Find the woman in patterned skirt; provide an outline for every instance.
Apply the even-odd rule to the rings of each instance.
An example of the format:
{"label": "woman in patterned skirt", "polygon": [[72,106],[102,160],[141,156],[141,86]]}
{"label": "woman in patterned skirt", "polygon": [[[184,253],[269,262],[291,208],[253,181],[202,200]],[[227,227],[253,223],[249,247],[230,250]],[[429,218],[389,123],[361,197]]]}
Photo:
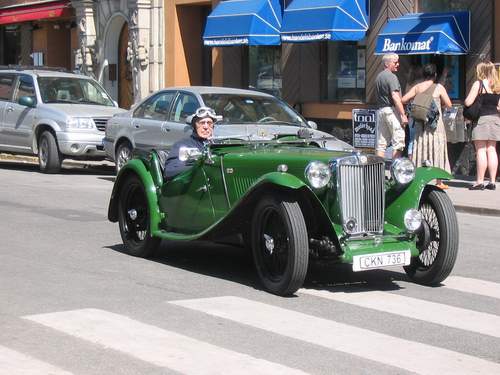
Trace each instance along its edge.
{"label": "woman in patterned skirt", "polygon": [[[453,105],[444,86],[436,82],[437,75],[435,64],[426,64],[423,69],[423,82],[414,85],[402,98],[402,102],[406,104],[418,94],[422,93],[428,90],[432,91],[432,95],[439,111],[439,116],[436,129],[426,125],[421,121],[415,119],[415,137],[413,145],[412,160],[417,167],[422,166],[424,161],[429,160],[434,167],[439,167],[451,173],[448,157],[447,146],[446,133],[442,117],[442,107],[448,108]],[[437,180],[437,186],[443,189],[447,189],[449,185],[445,185],[441,180]]]}

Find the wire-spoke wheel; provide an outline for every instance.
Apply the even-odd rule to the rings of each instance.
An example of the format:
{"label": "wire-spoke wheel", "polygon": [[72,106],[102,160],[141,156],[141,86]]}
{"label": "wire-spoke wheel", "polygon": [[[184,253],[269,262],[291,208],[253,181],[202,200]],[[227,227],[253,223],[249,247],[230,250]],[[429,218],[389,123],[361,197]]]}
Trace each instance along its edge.
{"label": "wire-spoke wheel", "polygon": [[123,142],[118,146],[115,157],[115,162],[116,172],[118,173],[123,166],[132,158],[132,146],[127,142]]}
{"label": "wire-spoke wheel", "polygon": [[130,255],[142,257],[148,257],[156,250],[161,240],[151,236],[150,229],[150,221],[149,208],[143,184],[136,175],[129,176],[120,190],[118,214],[120,233],[126,250]]}
{"label": "wire-spoke wheel", "polygon": [[420,205],[420,209],[423,219],[422,227],[418,234],[417,242],[417,246],[420,252],[420,256],[413,258],[409,266],[405,267],[405,271],[412,280],[420,284],[429,285],[435,285],[440,283],[451,273],[457,257],[459,236],[456,214],[452,203],[446,193],[440,190],[432,190],[423,196]]}
{"label": "wire-spoke wheel", "polygon": [[308,258],[308,240],[306,224],[299,204],[295,201],[282,201],[277,198],[270,196],[264,198],[257,206],[252,223],[252,246],[253,256],[259,278],[266,290],[277,295],[291,295],[302,286],[307,272]]}

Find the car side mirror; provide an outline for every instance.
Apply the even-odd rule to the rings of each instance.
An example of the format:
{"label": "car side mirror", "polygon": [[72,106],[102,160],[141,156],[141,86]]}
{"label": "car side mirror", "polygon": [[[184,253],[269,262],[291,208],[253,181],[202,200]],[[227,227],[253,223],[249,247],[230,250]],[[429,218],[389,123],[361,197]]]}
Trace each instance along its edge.
{"label": "car side mirror", "polygon": [[307,121],[307,125],[314,130],[317,130],[317,126],[318,127],[316,123],[317,122],[312,121],[308,120],[310,121]]}
{"label": "car side mirror", "polygon": [[202,155],[202,153],[199,149],[195,148],[185,147],[180,147],[179,152],[179,160],[185,162],[189,162],[198,160]]}
{"label": "car side mirror", "polygon": [[18,100],[18,104],[28,107],[32,108],[36,107],[36,103],[34,98],[31,96],[21,96]]}

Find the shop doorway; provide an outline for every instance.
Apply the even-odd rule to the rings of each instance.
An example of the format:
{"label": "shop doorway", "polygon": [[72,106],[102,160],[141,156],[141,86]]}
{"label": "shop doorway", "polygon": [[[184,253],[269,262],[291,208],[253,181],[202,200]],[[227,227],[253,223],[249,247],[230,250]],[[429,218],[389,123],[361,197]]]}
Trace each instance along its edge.
{"label": "shop doorway", "polygon": [[18,25],[9,25],[0,28],[0,39],[2,47],[2,51],[0,53],[0,64],[4,65],[15,64],[19,64],[21,56],[21,33],[20,29]]}
{"label": "shop doorway", "polygon": [[118,103],[121,108],[129,109],[133,103],[133,82],[131,65],[127,58],[127,49],[129,41],[129,31],[128,24],[125,22],[120,32],[119,40],[118,63]]}

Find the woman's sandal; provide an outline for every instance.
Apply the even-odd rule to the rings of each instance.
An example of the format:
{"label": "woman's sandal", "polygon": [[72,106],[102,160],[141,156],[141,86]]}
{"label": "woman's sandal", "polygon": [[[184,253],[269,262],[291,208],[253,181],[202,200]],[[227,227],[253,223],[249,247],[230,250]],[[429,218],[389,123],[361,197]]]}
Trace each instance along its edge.
{"label": "woman's sandal", "polygon": [[469,190],[484,190],[485,188],[484,184],[476,184],[469,186]]}

